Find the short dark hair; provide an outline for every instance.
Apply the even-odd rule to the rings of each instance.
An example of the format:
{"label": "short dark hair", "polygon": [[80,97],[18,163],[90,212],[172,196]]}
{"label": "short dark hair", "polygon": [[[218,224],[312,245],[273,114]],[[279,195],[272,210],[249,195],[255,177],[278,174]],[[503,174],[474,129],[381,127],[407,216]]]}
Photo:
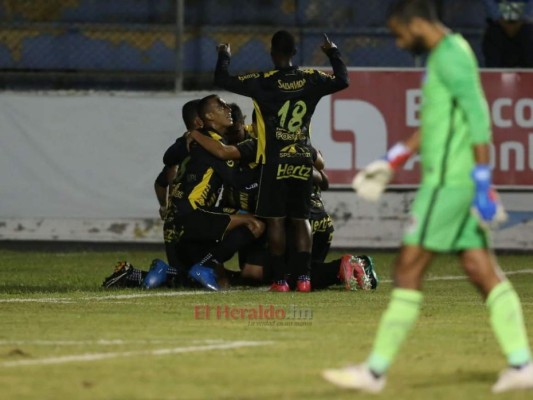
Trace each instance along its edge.
{"label": "short dark hair", "polygon": [[218,95],[214,94],[211,94],[201,99],[198,104],[197,111],[199,117],[203,120],[205,120],[205,117],[208,112],[209,102],[214,98],[218,98]]}
{"label": "short dark hair", "polygon": [[241,109],[236,103],[232,103],[228,105],[231,109],[231,113],[232,119],[234,123],[239,121],[244,123],[244,119],[245,119]]}
{"label": "short dark hair", "polygon": [[195,100],[192,100],[184,104],[182,108],[182,118],[185,125],[188,130],[194,129],[194,121],[198,114],[198,106],[200,102],[200,98]]}
{"label": "short dark hair", "polygon": [[397,0],[390,5],[387,15],[387,19],[397,18],[404,23],[409,23],[412,19],[416,17],[432,22],[438,21],[438,17],[434,1],[430,0]]}
{"label": "short dark hair", "polygon": [[280,30],[275,33],[272,37],[271,42],[271,53],[287,56],[291,56],[295,54],[296,50],[296,44],[294,36],[286,30]]}

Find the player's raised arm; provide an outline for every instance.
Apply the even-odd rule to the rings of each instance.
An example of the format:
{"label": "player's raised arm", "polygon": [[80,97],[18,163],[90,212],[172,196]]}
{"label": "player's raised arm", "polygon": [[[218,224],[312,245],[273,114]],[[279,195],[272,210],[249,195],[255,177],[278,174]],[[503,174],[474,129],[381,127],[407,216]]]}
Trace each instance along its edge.
{"label": "player's raised arm", "polygon": [[336,45],[330,40],[326,34],[324,34],[324,41],[321,47],[322,51],[328,56],[333,70],[333,75],[331,75],[319,72],[322,81],[320,86],[323,96],[344,89],[349,86],[349,78],[347,68],[341,58],[341,54]]}
{"label": "player's raised arm", "polygon": [[238,76],[231,76],[229,73],[229,67],[231,59],[231,52],[229,44],[219,44],[216,49],[218,54],[218,58],[215,71],[215,85],[234,93],[240,94],[252,98],[259,88],[259,83],[258,79],[261,75],[258,73],[254,73]]}

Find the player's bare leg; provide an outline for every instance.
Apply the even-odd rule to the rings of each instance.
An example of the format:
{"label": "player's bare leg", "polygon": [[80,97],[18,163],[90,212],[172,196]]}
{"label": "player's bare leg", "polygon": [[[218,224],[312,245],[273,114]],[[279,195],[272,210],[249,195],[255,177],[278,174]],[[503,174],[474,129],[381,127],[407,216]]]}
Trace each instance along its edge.
{"label": "player's bare leg", "polygon": [[460,255],[461,264],[470,281],[478,288],[484,297],[486,299],[492,289],[505,279],[505,277],[497,263],[496,259],[491,252],[485,249],[471,249],[463,251]]}
{"label": "player's bare leg", "polygon": [[269,247],[269,261],[271,265],[271,269],[273,276],[273,283],[270,290],[277,292],[287,292],[290,290],[285,278],[287,271],[285,256],[286,246],[286,239],[285,218],[267,218],[267,231]]}
{"label": "player's bare leg", "polygon": [[388,369],[405,339],[409,331],[416,321],[418,317],[422,299],[421,289],[423,276],[433,257],[433,252],[426,250],[419,246],[405,245],[401,248],[400,253],[395,262],[393,272],[394,287],[387,310],[383,313],[371,353],[366,363],[358,366],[339,369],[333,369],[324,371],[323,375],[325,379],[339,386],[374,393],[380,392],[385,387],[385,375]]}
{"label": "player's bare leg", "polygon": [[292,230],[295,250],[290,259],[290,269],[294,272],[296,279],[296,290],[300,292],[311,292],[311,281],[310,277],[311,263],[312,237],[311,227],[308,219],[297,219],[291,218]]}
{"label": "player's bare leg", "polygon": [[493,388],[493,392],[501,392],[520,389],[533,389],[533,365],[531,361],[531,354],[526,333],[520,301],[510,282],[506,279],[501,271],[493,254],[488,249],[469,249],[461,253],[461,263],[470,280],[482,292],[489,310],[491,325],[500,346],[507,359],[509,367],[502,373]]}
{"label": "player's bare leg", "polygon": [[400,253],[396,259],[393,269],[393,275],[394,287],[399,288],[406,289],[421,290],[423,277],[425,271],[429,265],[433,257],[434,253],[430,251],[426,250],[419,246],[409,246],[405,245],[400,249]]}

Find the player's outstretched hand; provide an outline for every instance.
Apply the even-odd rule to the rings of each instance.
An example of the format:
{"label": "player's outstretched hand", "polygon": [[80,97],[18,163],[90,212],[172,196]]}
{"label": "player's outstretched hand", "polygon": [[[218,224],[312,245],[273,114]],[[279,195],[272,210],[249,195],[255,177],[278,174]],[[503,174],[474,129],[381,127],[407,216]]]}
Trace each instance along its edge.
{"label": "player's outstretched hand", "polygon": [[380,159],[371,163],[358,173],[353,180],[352,186],[359,196],[366,200],[374,202],[378,201],[386,186],[393,177],[394,171],[388,160]]}
{"label": "player's outstretched hand", "polygon": [[218,53],[225,52],[231,55],[230,43],[222,43],[218,45],[217,45],[216,49]]}
{"label": "player's outstretched hand", "polygon": [[476,190],[472,205],[472,211],[478,219],[481,226],[486,229],[493,229],[498,227],[499,225],[507,220],[508,216],[505,210],[498,194],[494,188],[490,187],[487,191],[482,191]]}
{"label": "player's outstretched hand", "polygon": [[353,189],[357,192],[359,196],[369,201],[375,202],[379,199],[385,188],[392,178],[394,174],[394,170],[404,164],[411,156],[413,152],[409,146],[402,142],[398,142],[389,149],[383,158],[377,160],[371,163],[358,173],[355,177],[352,183]]}
{"label": "player's outstretched hand", "polygon": [[478,219],[481,226],[485,228],[496,228],[500,223],[505,222],[507,218],[507,214],[496,191],[492,186],[492,176],[490,166],[485,164],[477,164],[471,174],[475,184],[475,192],[472,204],[472,210],[474,214]]}
{"label": "player's outstretched hand", "polygon": [[324,41],[321,47],[324,52],[324,53],[328,54],[329,50],[330,50],[333,48],[337,48],[337,46],[332,42],[331,41],[327,35],[328,34],[323,33]]}

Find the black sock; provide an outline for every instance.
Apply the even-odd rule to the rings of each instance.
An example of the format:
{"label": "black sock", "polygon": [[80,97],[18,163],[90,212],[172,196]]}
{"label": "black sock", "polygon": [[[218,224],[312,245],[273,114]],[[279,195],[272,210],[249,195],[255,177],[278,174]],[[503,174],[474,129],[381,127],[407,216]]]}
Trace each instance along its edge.
{"label": "black sock", "polygon": [[341,259],[337,259],[332,261],[324,263],[312,262],[312,280],[311,282],[314,289],[323,289],[329,286],[340,283],[338,276],[340,265]]}
{"label": "black sock", "polygon": [[294,274],[297,279],[301,276],[311,276],[311,252],[297,252],[292,254],[290,258],[290,263],[292,271],[294,271]]}
{"label": "black sock", "polygon": [[230,259],[238,250],[251,243],[255,240],[255,238],[251,231],[245,226],[240,226],[227,233],[220,243],[202,259],[201,264],[211,267],[215,267],[216,265],[221,264]]}
{"label": "black sock", "polygon": [[269,258],[271,274],[272,274],[272,280],[276,282],[277,281],[285,280],[288,271],[286,266],[285,255],[276,255],[270,254]]}
{"label": "black sock", "polygon": [[177,254],[177,244],[173,242],[166,242],[164,243],[165,249],[165,251],[168,263],[170,266],[179,267],[180,265]]}
{"label": "black sock", "polygon": [[133,272],[126,277],[126,280],[131,282],[134,286],[135,285],[141,286],[142,283],[145,276],[146,276],[147,272],[139,270],[140,269],[133,268]]}

